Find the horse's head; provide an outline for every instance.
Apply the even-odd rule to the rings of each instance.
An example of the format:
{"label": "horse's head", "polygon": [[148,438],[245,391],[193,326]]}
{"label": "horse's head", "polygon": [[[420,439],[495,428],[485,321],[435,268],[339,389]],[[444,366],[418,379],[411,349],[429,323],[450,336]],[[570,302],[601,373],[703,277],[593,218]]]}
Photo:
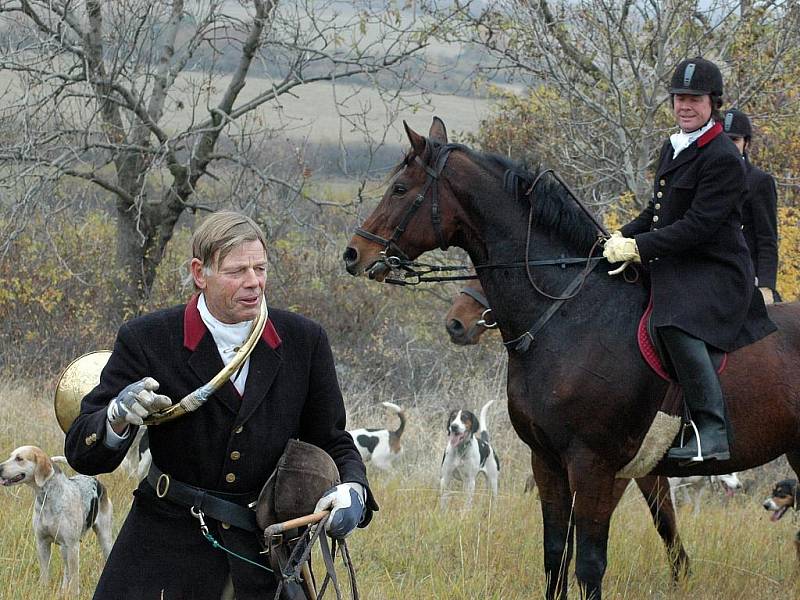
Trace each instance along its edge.
{"label": "horse's head", "polygon": [[446,329],[453,343],[459,345],[473,345],[478,343],[480,338],[486,330],[497,326],[493,318],[491,308],[484,294],[483,289],[479,281],[475,280],[469,282],[466,287],[461,290],[454,300],[445,318]]}
{"label": "horse's head", "polygon": [[403,122],[412,147],[398,167],[379,204],[351,239],[343,255],[347,270],[352,276],[368,272],[371,279],[382,281],[391,269],[384,260],[390,257],[413,260],[424,252],[439,247],[446,250],[456,229],[456,207],[448,186],[443,184],[441,176],[452,148],[448,145],[445,124],[435,116],[427,138],[418,134]]}

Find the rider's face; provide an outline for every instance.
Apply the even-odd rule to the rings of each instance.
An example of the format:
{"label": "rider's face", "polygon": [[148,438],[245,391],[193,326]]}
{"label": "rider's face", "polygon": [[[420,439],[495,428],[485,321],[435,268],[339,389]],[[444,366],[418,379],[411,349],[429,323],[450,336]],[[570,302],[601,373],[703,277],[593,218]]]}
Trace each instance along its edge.
{"label": "rider's face", "polygon": [[707,123],[710,118],[712,110],[711,97],[706,95],[675,94],[673,97],[673,112],[677,123],[681,130],[687,133],[701,128]]}

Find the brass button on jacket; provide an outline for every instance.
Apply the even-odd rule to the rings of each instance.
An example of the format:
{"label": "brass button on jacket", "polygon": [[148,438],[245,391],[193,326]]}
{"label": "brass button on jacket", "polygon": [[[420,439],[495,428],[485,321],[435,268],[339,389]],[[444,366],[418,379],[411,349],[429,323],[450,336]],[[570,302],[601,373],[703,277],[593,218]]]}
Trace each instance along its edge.
{"label": "brass button on jacket", "polygon": [[92,434],[86,437],[85,440],[85,445],[90,446],[97,442],[97,433],[92,433]]}
{"label": "brass button on jacket", "polygon": [[656,216],[652,216],[654,217],[652,218],[653,222],[658,222],[659,218],[658,215],[654,215]]}
{"label": "brass button on jacket", "polygon": [[242,432],[243,430],[243,426],[241,425],[234,430],[235,435],[236,434],[238,434]]}
{"label": "brass button on jacket", "polygon": [[661,208],[661,204],[660,203],[656,203],[655,205],[655,209],[658,210]]}
{"label": "brass button on jacket", "polygon": [[236,478],[236,475],[233,473],[228,473],[225,478],[228,483],[232,483],[235,482]]}
{"label": "brass button on jacket", "polygon": [[659,199],[663,197],[663,192],[659,191],[656,195]]}
{"label": "brass button on jacket", "polygon": [[232,451],[230,455],[230,458],[235,461],[239,459],[241,455],[239,451]]}
{"label": "brass button on jacket", "polygon": [[666,182],[664,178],[660,179],[659,184],[661,187],[665,186]]}

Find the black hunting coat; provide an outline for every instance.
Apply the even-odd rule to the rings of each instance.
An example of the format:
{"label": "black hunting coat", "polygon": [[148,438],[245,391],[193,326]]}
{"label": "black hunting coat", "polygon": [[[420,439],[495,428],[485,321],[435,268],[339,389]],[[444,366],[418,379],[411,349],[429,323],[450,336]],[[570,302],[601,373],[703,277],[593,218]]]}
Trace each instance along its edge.
{"label": "black hunting coat", "polygon": [[741,227],[741,213],[745,187],[744,166],[737,148],[722,132],[722,127],[717,123],[694,143],[673,159],[673,148],[668,140],[662,148],[655,178],[652,200],[639,216],[621,229],[623,236],[635,238],[643,265],[649,269],[653,304],[652,320],[656,327],[675,326],[721,350],[732,351],[757,340],[777,329],[767,316],[762,296],[755,288],[753,269]]}
{"label": "black hunting coat", "polygon": [[[176,480],[211,490],[241,494],[254,501],[290,438],[298,438],[321,447],[330,454],[338,466],[342,481],[368,484],[363,463],[345,427],[345,412],[327,336],[319,324],[293,313],[272,308],[263,334],[250,357],[249,372],[243,399],[229,381],[195,413],[148,429],[153,463]],[[237,600],[263,600],[276,585],[270,573],[252,566],[211,546],[186,508],[158,498],[145,479],[134,493],[134,500],[97,587],[94,598],[106,600],[218,599],[229,573],[232,577]],[[124,445],[114,451],[105,445],[107,404],[125,385],[150,375],[160,382],[160,392],[176,401],[207,382],[224,367],[215,343],[199,316],[196,297],[186,306],[174,307],[134,319],[120,328],[112,355],[102,373],[100,384],[82,400],[81,412],[67,434],[65,446],[69,463],[82,474],[95,474],[113,471],[121,462],[134,437],[133,431]],[[211,533],[224,546],[255,561],[261,560],[256,534],[209,520]],[[368,514],[361,526],[366,524],[377,506],[368,490]]]}
{"label": "black hunting coat", "polygon": [[747,191],[742,211],[742,223],[744,236],[749,249],[759,287],[767,287],[775,291],[778,261],[777,197],[775,180],[771,175],[752,165],[746,155],[742,158],[746,168]]}

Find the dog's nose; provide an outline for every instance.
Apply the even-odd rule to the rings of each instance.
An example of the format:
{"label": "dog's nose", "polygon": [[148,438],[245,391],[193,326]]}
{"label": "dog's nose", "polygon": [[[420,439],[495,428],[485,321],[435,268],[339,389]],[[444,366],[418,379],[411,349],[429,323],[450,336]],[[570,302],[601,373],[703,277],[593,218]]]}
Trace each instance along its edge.
{"label": "dog's nose", "polygon": [[772,506],[772,500],[771,498],[767,498],[762,505],[766,510],[771,510]]}
{"label": "dog's nose", "polygon": [[348,246],[344,252],[342,257],[345,263],[346,270],[352,275],[357,275],[358,255],[358,251],[354,248]]}

